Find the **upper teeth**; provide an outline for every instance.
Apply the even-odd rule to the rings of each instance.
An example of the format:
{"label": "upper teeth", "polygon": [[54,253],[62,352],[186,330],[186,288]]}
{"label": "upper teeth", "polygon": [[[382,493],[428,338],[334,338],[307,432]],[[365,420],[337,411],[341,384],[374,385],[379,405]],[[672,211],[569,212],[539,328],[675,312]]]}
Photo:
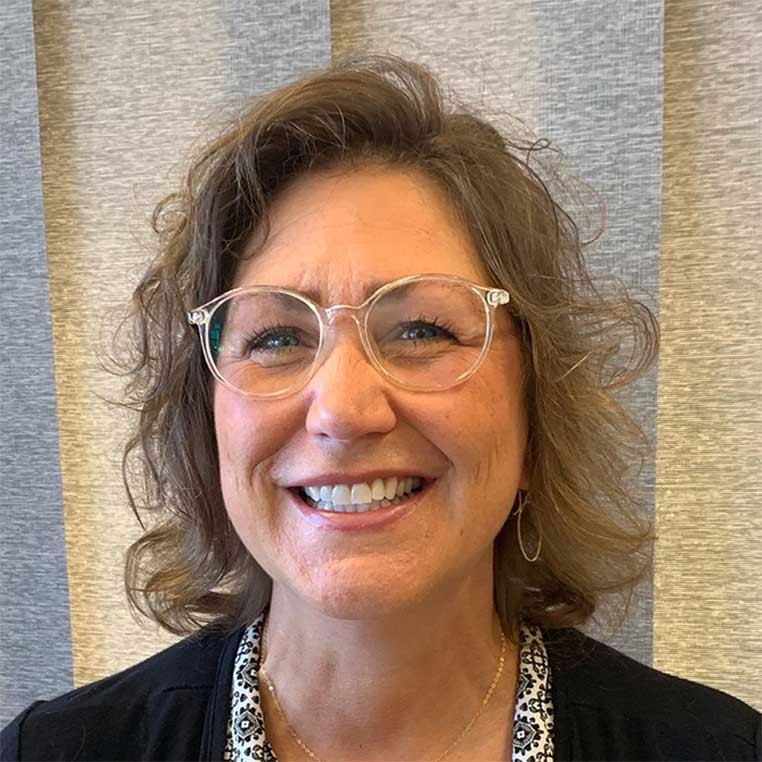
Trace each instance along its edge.
{"label": "upper teeth", "polygon": [[384,479],[379,478],[370,483],[363,483],[313,486],[303,487],[308,496],[314,500],[337,505],[364,504],[385,499],[390,500],[397,496],[403,495],[419,487],[423,480],[419,477],[408,477],[402,478],[391,477]]}

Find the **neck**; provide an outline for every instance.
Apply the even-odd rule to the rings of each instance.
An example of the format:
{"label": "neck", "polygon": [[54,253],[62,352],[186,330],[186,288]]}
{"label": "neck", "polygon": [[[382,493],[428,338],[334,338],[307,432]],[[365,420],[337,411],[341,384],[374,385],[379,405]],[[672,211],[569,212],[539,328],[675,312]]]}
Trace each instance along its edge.
{"label": "neck", "polygon": [[[330,618],[277,583],[273,587],[267,627],[267,649],[262,662],[276,689],[278,700],[291,728],[321,759],[352,758],[356,760],[434,758],[444,751],[478,712],[497,671],[501,648],[501,627],[492,602],[491,586],[464,585],[424,604],[370,620]],[[505,650],[504,668],[486,709],[468,733],[481,738],[491,724],[509,739],[517,674],[518,648],[508,640]],[[284,747],[291,748],[291,735],[266,690],[262,692],[269,738],[281,739]],[[490,595],[475,595],[475,589],[486,589]],[[464,748],[474,750],[464,739]]]}

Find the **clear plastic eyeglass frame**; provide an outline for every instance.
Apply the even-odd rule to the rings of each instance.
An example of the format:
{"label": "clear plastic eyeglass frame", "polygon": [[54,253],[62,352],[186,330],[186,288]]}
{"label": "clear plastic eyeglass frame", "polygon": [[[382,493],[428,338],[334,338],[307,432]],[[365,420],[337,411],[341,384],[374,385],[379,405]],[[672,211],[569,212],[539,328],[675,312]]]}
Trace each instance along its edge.
{"label": "clear plastic eyeglass frame", "polygon": [[[490,348],[494,327],[494,314],[497,306],[508,304],[511,295],[503,289],[482,286],[455,276],[432,273],[426,273],[405,277],[388,283],[380,287],[358,306],[339,304],[324,308],[299,292],[285,288],[272,286],[254,286],[232,289],[187,313],[188,322],[198,327],[203,353],[207,364],[214,377],[231,390],[248,397],[259,399],[277,399],[297,392],[306,386],[326,358],[327,336],[331,325],[340,313],[346,311],[356,324],[367,357],[372,365],[382,376],[397,386],[412,391],[441,391],[452,388],[462,383],[478,369]],[[385,368],[375,353],[368,332],[368,316],[374,304],[387,292],[397,287],[415,282],[430,280],[447,281],[468,287],[480,297],[484,307],[487,323],[483,347],[472,367],[446,386],[433,386],[424,387],[411,385],[397,378]],[[220,373],[213,359],[208,328],[215,311],[223,304],[241,293],[255,293],[259,292],[282,293],[295,297],[311,309],[318,319],[320,327],[319,345],[312,365],[305,377],[286,389],[268,394],[246,392],[229,383]]]}

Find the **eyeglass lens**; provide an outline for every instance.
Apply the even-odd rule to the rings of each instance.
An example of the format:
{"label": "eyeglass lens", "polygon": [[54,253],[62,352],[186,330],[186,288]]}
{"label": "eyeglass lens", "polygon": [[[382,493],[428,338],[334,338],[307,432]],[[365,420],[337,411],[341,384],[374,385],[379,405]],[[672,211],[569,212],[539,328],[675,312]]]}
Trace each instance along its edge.
{"label": "eyeglass lens", "polygon": [[[394,379],[407,386],[431,390],[450,387],[474,367],[483,351],[487,330],[487,314],[483,298],[470,287],[447,281],[432,280],[402,284],[386,292],[372,304],[368,317],[368,336],[375,359]],[[213,360],[220,375],[233,387],[247,394],[277,394],[296,386],[308,376],[316,359],[321,340],[319,317],[306,303],[289,294],[263,291],[240,293],[218,306],[209,321],[209,340]]]}

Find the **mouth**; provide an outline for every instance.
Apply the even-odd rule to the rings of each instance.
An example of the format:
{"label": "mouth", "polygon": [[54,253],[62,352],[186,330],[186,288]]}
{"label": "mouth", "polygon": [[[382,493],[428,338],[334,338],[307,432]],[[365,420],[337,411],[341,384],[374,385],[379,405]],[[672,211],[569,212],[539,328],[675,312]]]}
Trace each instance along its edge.
{"label": "mouth", "polygon": [[296,488],[300,497],[307,505],[316,510],[334,513],[360,513],[373,512],[399,504],[424,489],[426,480],[422,477],[417,476],[399,480],[394,479],[392,486],[387,483],[387,490],[383,489],[379,480],[380,491],[372,494],[369,490],[358,492],[340,488],[336,490],[305,487]]}
{"label": "mouth", "polygon": [[421,502],[437,480],[415,477],[415,481],[406,492],[391,499],[385,498],[367,503],[336,505],[315,499],[308,494],[302,486],[287,489],[296,507],[313,525],[324,528],[354,531],[380,528],[397,521],[412,512]]}

